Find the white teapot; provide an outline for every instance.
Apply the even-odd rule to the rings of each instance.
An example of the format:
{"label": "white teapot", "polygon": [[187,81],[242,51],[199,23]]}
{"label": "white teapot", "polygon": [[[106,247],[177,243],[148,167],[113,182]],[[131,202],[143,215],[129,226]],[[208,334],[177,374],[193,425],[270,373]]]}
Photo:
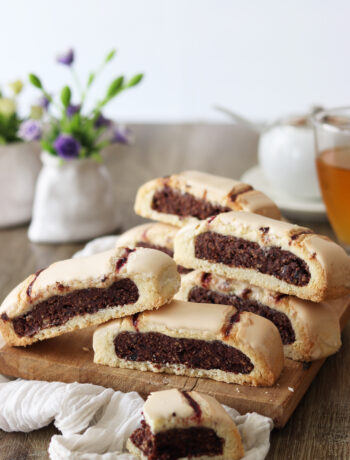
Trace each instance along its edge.
{"label": "white teapot", "polygon": [[258,149],[258,158],[259,164],[264,175],[271,185],[275,188],[295,197],[309,199],[320,199],[321,195],[318,183],[316,168],[316,158],[313,129],[308,116],[290,117],[281,120],[264,129],[260,137]]}
{"label": "white teapot", "polygon": [[317,200],[321,198],[316,169],[316,158],[313,129],[310,120],[311,114],[321,109],[315,108],[309,115],[291,116],[279,120],[271,124],[260,124],[252,122],[222,107],[216,106],[217,109],[227,114],[238,124],[259,133],[258,159],[261,170],[272,187],[288,195],[309,200]]}

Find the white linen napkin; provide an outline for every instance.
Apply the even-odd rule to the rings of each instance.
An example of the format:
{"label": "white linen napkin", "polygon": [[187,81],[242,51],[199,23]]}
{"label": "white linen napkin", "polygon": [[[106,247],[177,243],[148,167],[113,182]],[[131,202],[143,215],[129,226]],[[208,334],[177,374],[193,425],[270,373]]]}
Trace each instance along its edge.
{"label": "white linen napkin", "polygon": [[72,258],[76,258],[88,256],[114,248],[116,244],[119,237],[118,235],[109,235],[94,239],[87,243],[84,248],[74,254]]}
{"label": "white linen napkin", "polygon": [[[53,422],[62,434],[53,436],[48,447],[51,460],[62,460],[68,458],[72,460],[136,460],[134,456],[125,452],[126,440],[140,423],[143,400],[136,392],[124,393],[92,384],[28,381],[20,379],[12,380],[0,375],[0,429],[10,432],[15,431],[29,432],[43,427]],[[268,454],[270,433],[273,428],[272,420],[256,413],[251,413],[241,416],[235,409],[223,406],[235,422],[241,434],[245,452],[244,460],[263,460]],[[106,236],[91,241],[72,257],[83,257],[110,249],[115,246],[118,236]],[[2,344],[0,335],[0,349]]]}
{"label": "white linen napkin", "polygon": [[[0,377],[0,428],[5,431],[16,431],[29,432],[45,426],[53,422],[62,434],[53,436],[49,446],[49,455],[52,460],[70,459],[75,460],[134,460],[135,456],[125,453],[125,444],[128,437],[138,426],[141,419],[143,400],[136,392],[124,393],[89,384],[32,381],[20,380],[10,381],[4,377]],[[269,437],[274,424],[271,419],[255,413],[250,413],[242,416],[234,409],[224,406],[237,425],[242,437],[245,451],[244,460],[263,460],[269,449]]]}

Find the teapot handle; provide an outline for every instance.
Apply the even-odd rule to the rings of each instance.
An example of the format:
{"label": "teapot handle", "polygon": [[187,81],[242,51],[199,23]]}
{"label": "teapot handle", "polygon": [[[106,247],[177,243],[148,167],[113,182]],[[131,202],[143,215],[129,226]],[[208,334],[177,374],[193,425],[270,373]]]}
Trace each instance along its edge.
{"label": "teapot handle", "polygon": [[242,126],[255,132],[259,134],[263,131],[266,126],[266,124],[264,123],[260,123],[254,122],[236,113],[231,110],[220,105],[215,105],[212,107],[216,110],[229,116],[234,123],[239,126]]}

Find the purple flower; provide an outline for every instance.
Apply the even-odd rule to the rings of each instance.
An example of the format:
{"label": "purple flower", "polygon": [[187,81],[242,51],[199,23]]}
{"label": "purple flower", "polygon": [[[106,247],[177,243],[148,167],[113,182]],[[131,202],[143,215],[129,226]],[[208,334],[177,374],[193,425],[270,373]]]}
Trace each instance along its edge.
{"label": "purple flower", "polygon": [[37,104],[44,109],[47,110],[49,106],[50,102],[48,98],[44,96],[42,96],[38,99],[38,103]]}
{"label": "purple flower", "polygon": [[79,152],[81,147],[79,142],[70,135],[68,134],[60,134],[56,139],[53,144],[56,151],[59,156],[67,160],[73,159],[79,156]]}
{"label": "purple flower", "polygon": [[106,127],[110,126],[111,124],[111,120],[107,118],[104,117],[102,113],[100,113],[94,124],[95,128]]}
{"label": "purple flower", "polygon": [[69,104],[66,111],[68,117],[70,118],[75,114],[79,112],[80,112],[81,106],[80,104]]}
{"label": "purple flower", "polygon": [[73,63],[74,59],[74,51],[73,49],[69,49],[64,53],[60,55],[57,56],[57,62],[64,65],[69,66]]}
{"label": "purple flower", "polygon": [[128,144],[132,143],[133,139],[132,131],[128,128],[124,126],[120,126],[116,127],[113,133],[112,140],[112,142],[124,144]]}
{"label": "purple flower", "polygon": [[38,121],[29,119],[22,122],[19,128],[18,135],[19,137],[25,141],[33,141],[38,140],[41,138],[42,132],[41,123]]}

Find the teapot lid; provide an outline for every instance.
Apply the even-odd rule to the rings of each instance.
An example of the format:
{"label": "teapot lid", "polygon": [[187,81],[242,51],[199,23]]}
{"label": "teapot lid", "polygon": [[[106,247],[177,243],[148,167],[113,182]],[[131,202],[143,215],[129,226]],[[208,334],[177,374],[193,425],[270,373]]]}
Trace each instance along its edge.
{"label": "teapot lid", "polygon": [[298,128],[306,128],[304,127],[310,128],[312,125],[312,117],[319,112],[323,111],[323,107],[319,106],[312,106],[307,113],[299,114],[291,114],[287,116],[280,118],[273,123],[274,126],[278,125],[279,126],[283,125],[284,126],[290,126]]}

